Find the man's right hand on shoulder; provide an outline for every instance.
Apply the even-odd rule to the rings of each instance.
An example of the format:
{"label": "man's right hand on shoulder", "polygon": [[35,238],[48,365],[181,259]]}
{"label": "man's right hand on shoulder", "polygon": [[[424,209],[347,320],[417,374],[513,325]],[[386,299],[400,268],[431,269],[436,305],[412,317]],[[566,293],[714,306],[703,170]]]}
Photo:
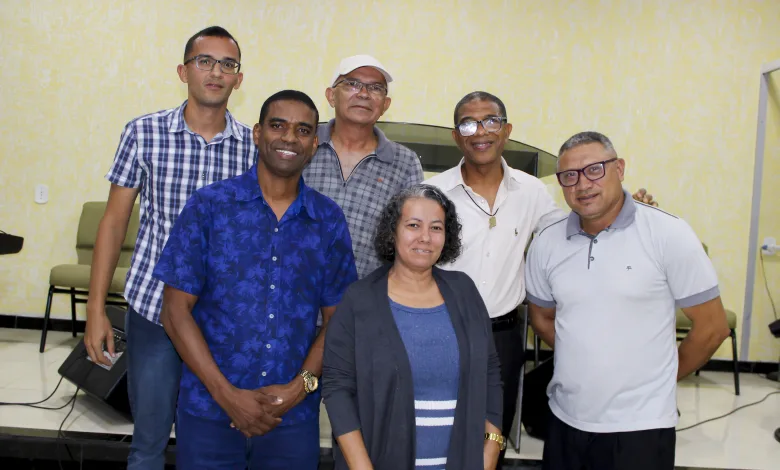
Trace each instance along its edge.
{"label": "man's right hand on shoulder", "polygon": [[113,331],[112,326],[105,312],[105,306],[95,307],[89,304],[87,306],[87,320],[84,341],[88,355],[96,363],[100,363],[109,366],[113,365],[110,361],[103,353],[103,347],[105,343],[105,350],[113,357],[115,353],[114,346]]}
{"label": "man's right hand on shoulder", "polygon": [[218,403],[231,419],[231,425],[247,437],[263,435],[275,428],[281,422],[281,418],[274,417],[273,407],[281,405],[281,398],[265,394],[256,390],[245,390],[232,387],[227,392],[217,398]]}

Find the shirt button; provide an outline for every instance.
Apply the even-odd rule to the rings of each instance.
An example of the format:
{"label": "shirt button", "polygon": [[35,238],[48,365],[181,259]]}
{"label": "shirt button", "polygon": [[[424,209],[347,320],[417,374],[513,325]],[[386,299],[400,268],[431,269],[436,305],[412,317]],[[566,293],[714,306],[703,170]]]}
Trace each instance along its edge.
{"label": "shirt button", "polygon": [[269,317],[271,319],[275,318],[274,317],[274,314],[270,314]]}
{"label": "shirt button", "polygon": [[271,345],[269,344],[267,344],[266,347],[267,349],[271,349]]}
{"label": "shirt button", "polygon": [[264,370],[261,374],[264,378],[267,374]]}
{"label": "shirt button", "polygon": [[482,281],[482,284],[485,285],[486,283],[486,281]]}
{"label": "shirt button", "polygon": [[275,289],[275,285],[271,284],[273,285],[270,285],[270,289],[274,290]]}
{"label": "shirt button", "polygon": [[596,240],[595,238],[593,241],[594,244],[597,244],[598,242],[597,238]]}
{"label": "shirt button", "polygon": [[278,232],[278,228],[276,228],[275,227],[274,232]]}
{"label": "shirt button", "polygon": [[275,256],[273,256],[272,259],[273,261],[277,261],[277,257]]}
{"label": "shirt button", "polygon": [[590,261],[594,261],[595,258],[592,256],[590,257]]}
{"label": "shirt button", "polygon": [[204,171],[202,174],[202,179],[205,180],[206,178],[206,174]]}
{"label": "shirt button", "polygon": [[486,257],[489,257],[490,255],[489,251],[486,255]]}

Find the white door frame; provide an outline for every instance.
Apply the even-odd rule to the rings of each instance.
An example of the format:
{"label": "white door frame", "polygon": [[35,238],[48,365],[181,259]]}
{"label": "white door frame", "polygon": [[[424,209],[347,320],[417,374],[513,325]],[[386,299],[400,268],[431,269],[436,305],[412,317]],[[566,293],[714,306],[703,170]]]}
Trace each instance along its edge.
{"label": "white door frame", "polygon": [[769,74],[780,69],[780,59],[763,65],[761,69],[756,141],[750,231],[748,246],[748,258],[746,278],[741,341],[740,357],[743,361],[748,359],[753,303],[757,251],[758,247],[758,236],[762,186],[767,109]]}

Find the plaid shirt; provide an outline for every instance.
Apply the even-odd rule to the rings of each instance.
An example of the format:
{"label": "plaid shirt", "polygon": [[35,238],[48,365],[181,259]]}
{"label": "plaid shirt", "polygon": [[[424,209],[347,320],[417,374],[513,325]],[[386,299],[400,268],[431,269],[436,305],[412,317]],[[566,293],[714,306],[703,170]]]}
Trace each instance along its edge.
{"label": "plaid shirt", "polygon": [[342,209],[348,222],[359,278],[365,277],[381,265],[382,261],[377,257],[373,242],[380,213],[391,197],[401,190],[424,181],[420,158],[411,149],[387,139],[382,131],[374,127],[378,142],[376,150],[359,162],[345,181],[337,154],[331,142],[331,134],[335,120],[331,120],[328,124],[321,125],[318,130],[319,147],[311,162],[304,171],[304,177],[307,185],[333,199]]}
{"label": "plaid shirt", "polygon": [[194,191],[211,183],[242,174],[252,166],[257,158],[250,128],[236,121],[230,113],[226,111],[226,129],[207,142],[189,129],[184,119],[185,101],[181,106],[136,118],[125,126],[113,163],[106,177],[112,183],[123,187],[140,188],[140,225],[130,268],[126,280],[125,297],[132,308],[149,320],[158,324],[162,303],[163,284],[152,277],[153,268],[161,254],[175,220]]}

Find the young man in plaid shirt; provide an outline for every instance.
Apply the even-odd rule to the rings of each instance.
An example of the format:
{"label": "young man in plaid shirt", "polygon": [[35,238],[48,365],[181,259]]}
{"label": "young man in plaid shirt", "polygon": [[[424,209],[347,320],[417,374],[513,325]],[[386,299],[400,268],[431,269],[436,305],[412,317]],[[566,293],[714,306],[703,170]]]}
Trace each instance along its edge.
{"label": "young man in plaid shirt", "polygon": [[140,193],[140,228],[124,291],[129,305],[126,322],[128,366],[128,390],[135,424],[128,464],[129,469],[164,469],[166,448],[173,423],[181,369],[181,360],[160,323],[163,284],[152,277],[153,270],[178,215],[194,191],[211,183],[242,174],[253,165],[257,155],[250,128],[236,121],[227,109],[229,96],[242,82],[240,47],[236,40],[223,28],[214,26],[196,33],[186,44],[183,63],[176,68],[179,78],[188,86],[188,99],[179,107],[139,117],[125,125],[114,161],[106,177],[111,184],[106,211],[99,226],[91,273],[85,342],[88,353],[94,361],[111,364],[105,354],[114,355],[113,333],[105,312],[106,295],[113,276],[133,205]]}

